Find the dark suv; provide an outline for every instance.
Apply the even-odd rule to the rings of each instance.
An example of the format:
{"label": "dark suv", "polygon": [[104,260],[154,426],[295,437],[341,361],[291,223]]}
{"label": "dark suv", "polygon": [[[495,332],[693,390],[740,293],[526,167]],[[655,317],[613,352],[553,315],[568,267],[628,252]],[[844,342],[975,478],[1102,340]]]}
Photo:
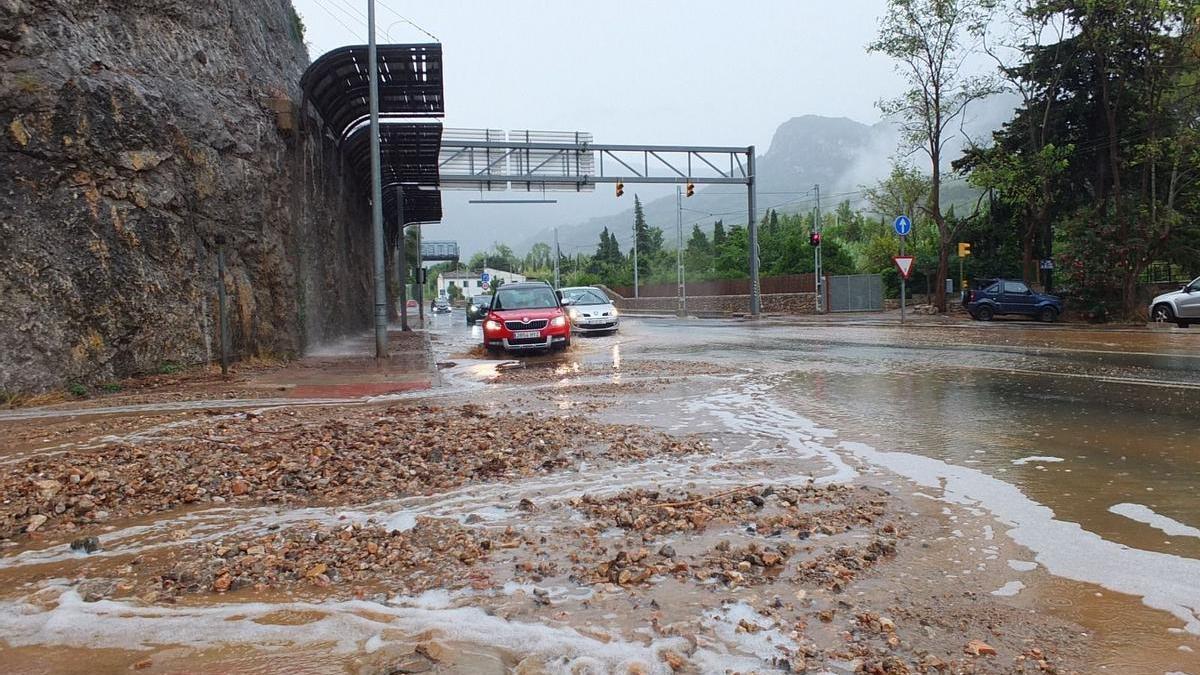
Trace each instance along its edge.
{"label": "dark suv", "polygon": [[996,279],[982,284],[981,288],[968,291],[964,294],[964,305],[974,319],[988,322],[996,315],[1016,314],[1034,317],[1043,322],[1055,322],[1062,312],[1062,300],[1056,296],[1034,292],[1022,281],[1002,279]]}

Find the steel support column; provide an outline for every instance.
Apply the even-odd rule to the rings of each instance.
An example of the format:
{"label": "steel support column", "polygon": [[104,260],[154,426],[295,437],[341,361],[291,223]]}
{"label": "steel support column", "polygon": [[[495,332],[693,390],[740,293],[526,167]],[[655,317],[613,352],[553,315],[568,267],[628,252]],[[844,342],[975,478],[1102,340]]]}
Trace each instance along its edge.
{"label": "steel support column", "polygon": [[387,301],[385,271],[385,246],[383,226],[383,212],[381,178],[381,164],[379,140],[379,108],[377,51],[375,33],[375,0],[368,0],[368,26],[369,40],[368,45],[369,75],[371,170],[373,250],[374,274],[374,312],[376,359],[387,358]]}
{"label": "steel support column", "polygon": [[403,188],[397,184],[395,188],[397,192],[397,219],[398,241],[397,247],[398,259],[396,267],[399,280],[399,291],[401,330],[409,331],[407,311],[407,286],[408,282],[407,265],[406,238],[404,215]]}
{"label": "steel support column", "polygon": [[749,250],[750,291],[750,312],[752,317],[759,318],[761,311],[759,264],[758,227],[756,215],[755,147],[750,145],[747,149],[747,163],[746,167],[747,183]]}
{"label": "steel support column", "polygon": [[425,329],[424,290],[424,284],[422,279],[423,263],[421,248],[421,243],[422,229],[420,224],[416,224],[416,244],[417,248],[416,255],[417,259],[416,261],[414,294],[417,300],[419,318],[421,327]]}

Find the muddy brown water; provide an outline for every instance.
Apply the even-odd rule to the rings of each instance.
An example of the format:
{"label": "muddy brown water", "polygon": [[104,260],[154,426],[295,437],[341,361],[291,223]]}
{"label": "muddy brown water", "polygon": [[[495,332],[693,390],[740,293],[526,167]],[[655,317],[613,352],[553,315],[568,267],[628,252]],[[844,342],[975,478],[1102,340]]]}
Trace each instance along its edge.
{"label": "muddy brown water", "polygon": [[[976,562],[944,561],[948,571],[986,594],[1018,580],[1022,586],[1004,601],[1012,607],[1057,616],[1087,631],[1091,664],[1112,673],[1200,672],[1200,501],[1200,333],[1051,329],[1005,324],[975,330],[634,320],[615,336],[578,339],[566,354],[517,357],[529,368],[553,370],[552,381],[597,365],[615,368],[614,379],[640,359],[697,360],[727,365],[732,374],[702,377],[656,394],[633,394],[605,417],[726,438],[752,438],[758,453],[778,445],[788,446],[817,478],[887,481],[929,503],[930,518],[946,518],[939,545],[961,557],[963,550],[989,552]],[[541,649],[571,651],[610,665],[648,658],[630,622],[604,603],[566,623],[528,612],[527,590],[488,600],[494,616],[468,613],[470,603],[435,597],[379,611],[352,603],[320,604],[284,594],[235,601],[218,597],[165,608],[140,608],[136,602],[83,603],[67,589],[82,562],[56,555],[48,541],[39,560],[37,549],[3,552],[0,585],[7,588],[10,640],[0,653],[14,672],[93,672],[140,667],[146,672],[372,672],[408,652],[413,636],[432,629],[455,653],[454,672],[502,672],[515,666],[531,641]],[[88,564],[119,568],[128,558],[181,537],[200,540],[226,531],[351,513],[388,517],[424,509],[434,515],[484,514],[493,525],[515,517],[494,504],[525,492],[539,499],[566,497],[602,485],[658,484],[671,476],[682,485],[721,487],[778,461],[734,456],[727,465],[645,467],[563,486],[556,481],[449,495],[447,499],[312,510],[176,513],[115,526],[104,538],[113,558]],[[434,395],[463,403],[491,390],[519,397],[519,389],[479,387],[497,364],[469,358],[444,372]],[[478,329],[435,320],[430,331],[438,359],[473,355]],[[19,452],[88,442],[91,429],[58,422],[62,429],[41,438],[29,433]],[[619,636],[611,647],[580,646],[576,627]],[[151,407],[101,414],[146,416],[148,426],[171,418]],[[696,610],[707,605],[665,586],[664,597]],[[746,645],[732,642],[721,646],[753,659]],[[515,632],[505,613],[530,625]],[[479,622],[475,632],[457,630],[463,622]]]}

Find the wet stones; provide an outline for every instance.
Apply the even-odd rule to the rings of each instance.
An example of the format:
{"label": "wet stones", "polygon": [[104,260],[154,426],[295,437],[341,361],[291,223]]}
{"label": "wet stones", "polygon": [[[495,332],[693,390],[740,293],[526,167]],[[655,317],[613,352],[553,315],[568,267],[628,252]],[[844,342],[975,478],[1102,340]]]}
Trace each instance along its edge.
{"label": "wet stones", "polygon": [[100,549],[100,542],[98,537],[92,536],[74,539],[69,545],[72,550],[79,551],[90,554]]}
{"label": "wet stones", "polygon": [[[306,419],[292,410],[205,420],[184,439],[135,445],[116,443],[93,451],[31,457],[9,467],[0,476],[0,492],[9,498],[0,507],[0,540],[44,528],[87,525],[103,520],[163,512],[189,504],[222,504],[234,499],[254,498],[265,503],[344,503],[447,490],[472,482],[501,481],[564,470],[582,461],[612,463],[636,461],[659,455],[677,455],[711,451],[707,444],[696,438],[679,438],[635,427],[584,422],[574,418],[525,413],[485,414],[479,406],[448,408],[433,406],[393,406],[380,416],[378,409],[340,411],[337,417]],[[489,438],[477,433],[481,418],[486,418]],[[31,523],[27,515],[40,512],[46,519]],[[531,512],[534,503],[526,500],[518,508]]]}

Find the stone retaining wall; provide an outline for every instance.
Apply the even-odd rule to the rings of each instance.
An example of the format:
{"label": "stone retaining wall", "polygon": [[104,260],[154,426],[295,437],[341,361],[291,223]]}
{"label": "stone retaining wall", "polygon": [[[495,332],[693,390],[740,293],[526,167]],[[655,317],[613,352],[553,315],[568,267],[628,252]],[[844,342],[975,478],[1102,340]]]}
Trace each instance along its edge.
{"label": "stone retaining wall", "polygon": [[[687,308],[690,313],[711,312],[730,314],[748,314],[750,310],[750,295],[725,295],[723,296],[692,296],[687,298]],[[762,308],[763,313],[809,314],[815,313],[815,293],[795,293],[793,294],[765,294],[761,296]],[[678,298],[625,298],[612,294],[619,309],[650,311],[675,312],[678,307]]]}

